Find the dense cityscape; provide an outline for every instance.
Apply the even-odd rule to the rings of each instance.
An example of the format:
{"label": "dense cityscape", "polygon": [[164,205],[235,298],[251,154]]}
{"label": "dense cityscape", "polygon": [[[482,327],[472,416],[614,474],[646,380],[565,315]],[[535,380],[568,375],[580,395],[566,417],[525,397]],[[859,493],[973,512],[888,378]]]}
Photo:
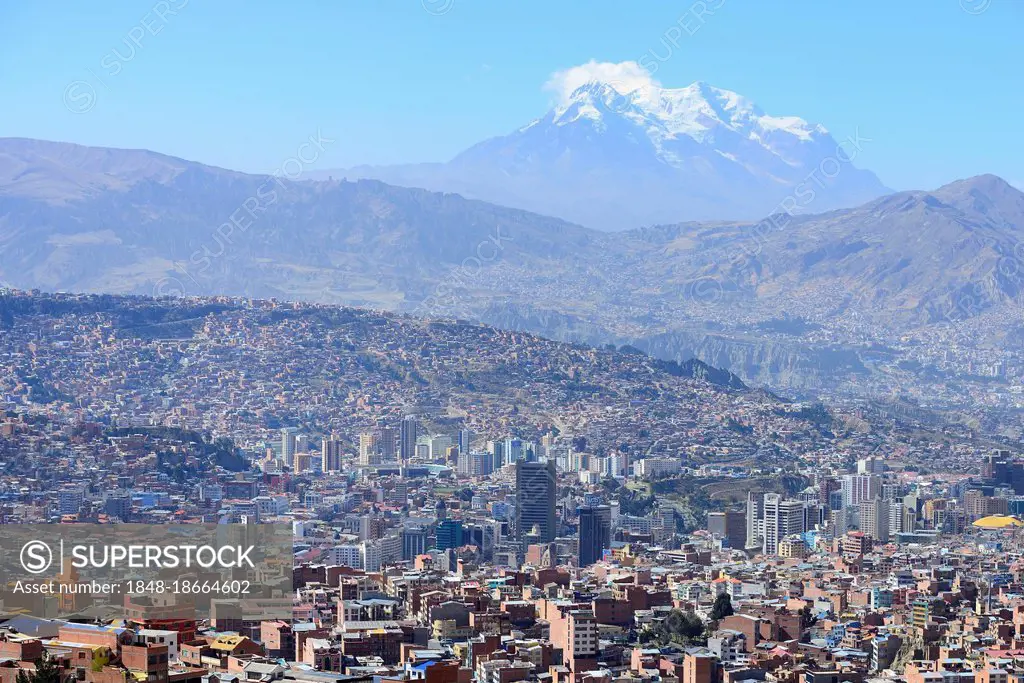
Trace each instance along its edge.
{"label": "dense cityscape", "polygon": [[630,3],[418,1],[402,3],[146,0],[0,2],[0,60],[6,105],[0,108],[0,683],[1024,683],[1024,144],[1018,112],[1024,110],[1024,3],[1019,0],[907,0],[879,4],[710,0]]}
{"label": "dense cityscape", "polygon": [[[154,612],[151,594],[76,602],[63,594],[27,612],[7,585],[0,624],[3,681],[48,671],[86,681],[428,681],[435,683],[538,681],[718,681],[1009,680],[1020,666],[1022,568],[1017,515],[1024,512],[1024,466],[999,438],[864,407],[845,413],[747,388],[726,372],[657,361],[633,349],[594,349],[458,321],[427,321],[370,311],[274,301],[51,295],[7,290],[1,308],[0,520],[9,525],[286,524],[292,535],[291,619],[211,616],[180,594]],[[49,576],[69,595],[75,576]]]}

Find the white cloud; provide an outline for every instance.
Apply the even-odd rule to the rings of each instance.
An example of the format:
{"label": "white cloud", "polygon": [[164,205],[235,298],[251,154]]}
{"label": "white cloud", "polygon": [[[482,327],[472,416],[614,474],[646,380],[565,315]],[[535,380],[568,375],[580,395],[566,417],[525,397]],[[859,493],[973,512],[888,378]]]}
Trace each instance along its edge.
{"label": "white cloud", "polygon": [[572,93],[586,83],[597,82],[608,84],[621,94],[627,94],[641,89],[645,93],[660,89],[661,84],[652,77],[650,73],[635,61],[627,61],[619,63],[601,62],[592,60],[587,63],[554,72],[543,88],[554,93],[560,105],[568,102]]}

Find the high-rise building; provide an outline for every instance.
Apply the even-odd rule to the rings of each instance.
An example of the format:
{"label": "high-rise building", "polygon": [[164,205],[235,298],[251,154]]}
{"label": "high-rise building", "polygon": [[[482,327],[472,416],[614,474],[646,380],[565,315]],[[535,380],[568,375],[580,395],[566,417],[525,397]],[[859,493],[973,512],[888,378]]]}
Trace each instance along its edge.
{"label": "high-rise building", "polygon": [[753,491],[749,491],[748,494],[746,514],[746,548],[753,548],[761,547],[763,544],[763,532],[764,498],[763,493]]}
{"label": "high-rise building", "polygon": [[467,454],[464,459],[460,459],[460,465],[465,459],[466,467],[466,475],[477,477],[482,477],[490,475],[494,471],[493,459],[493,455],[487,452],[476,452]]}
{"label": "high-rise building", "polygon": [[707,530],[715,537],[723,541],[723,546],[741,550],[745,548],[747,536],[746,516],[743,511],[728,511],[724,512],[708,512]]}
{"label": "high-rise building", "polygon": [[842,502],[844,507],[853,507],[866,500],[871,500],[880,494],[881,478],[873,474],[848,474],[843,476],[841,480]]}
{"label": "high-rise building", "polygon": [[527,459],[525,453],[523,441],[517,438],[509,438],[505,440],[504,449],[504,453],[508,463],[512,463]]}
{"label": "high-rise building", "polygon": [[341,442],[335,435],[328,437],[324,437],[321,443],[321,469],[323,473],[341,471],[341,459],[342,451]]}
{"label": "high-rise building", "polygon": [[359,439],[359,464],[368,466],[380,464],[380,450],[377,437],[374,433],[361,433]]}
{"label": "high-rise building", "polygon": [[427,529],[424,527],[408,527],[403,529],[401,533],[402,543],[402,560],[407,561],[414,560],[417,556],[425,553],[427,545]]}
{"label": "high-rise building", "polygon": [[899,533],[906,531],[911,531],[905,527],[906,519],[905,510],[902,502],[898,500],[886,500],[889,505],[889,535],[892,537]]}
{"label": "high-rise building", "polygon": [[819,503],[831,508],[831,494],[839,490],[840,486],[839,482],[835,479],[829,476],[819,475],[817,484],[819,496]]}
{"label": "high-rise building", "polygon": [[487,441],[487,449],[493,456],[493,460],[495,468],[499,468],[509,463],[505,455],[505,441]]}
{"label": "high-rise building", "polygon": [[281,438],[281,459],[286,466],[292,467],[294,463],[294,457],[296,450],[296,444],[297,428],[291,427],[285,427],[280,430]]}
{"label": "high-rise building", "polygon": [[462,520],[446,519],[439,523],[436,534],[436,548],[439,550],[444,550],[461,547],[464,543],[464,532]]}
{"label": "high-rise building", "polygon": [[458,446],[460,454],[463,453],[469,453],[471,449],[473,437],[473,432],[469,429],[461,429],[458,434]]}
{"label": "high-rise building", "polygon": [[869,456],[857,461],[857,474],[883,474],[885,470],[885,462],[883,458],[876,456]]}
{"label": "high-rise building", "polygon": [[387,499],[391,502],[401,506],[407,504],[408,500],[408,481],[401,479],[396,482],[394,486],[387,494]]}
{"label": "high-rise building", "polygon": [[579,567],[585,567],[590,566],[601,559],[604,550],[610,548],[611,510],[609,506],[603,505],[588,507],[582,507],[578,509],[579,517]]}
{"label": "high-rise building", "polygon": [[804,504],[797,500],[786,500],[780,494],[769,493],[764,495],[763,507],[764,513],[763,525],[764,531],[762,551],[767,555],[777,555],[779,542],[788,535],[802,533],[806,530]]}
{"label": "high-rise building", "polygon": [[986,496],[981,490],[975,489],[971,489],[966,491],[963,497],[963,504],[968,519],[972,521],[984,517],[991,515],[1006,515],[1009,510],[1007,498]]}
{"label": "high-rise building", "polygon": [[529,462],[520,459],[516,464],[516,537],[520,542],[536,527],[538,531],[539,542],[548,543],[553,541],[556,535],[555,509],[556,487],[556,473],[554,461],[540,462]]}
{"label": "high-rise building", "polygon": [[827,507],[815,501],[804,505],[804,514],[805,518],[804,525],[804,530],[808,531],[816,529],[825,524],[829,517]]}
{"label": "high-rise building", "polygon": [[451,437],[447,435],[436,435],[427,438],[429,443],[429,451],[428,456],[432,461],[436,462],[444,459],[449,448],[453,445],[453,441]]}
{"label": "high-rise building", "polygon": [[[379,430],[377,436],[381,462],[393,462],[396,458],[396,433],[394,429],[383,425]],[[412,442],[415,443],[415,438]]]}
{"label": "high-rise building", "polygon": [[399,457],[402,462],[407,462],[413,460],[416,454],[417,432],[418,432],[416,416],[407,416],[401,421],[399,439]]}
{"label": "high-rise building", "polygon": [[884,543],[888,542],[890,530],[890,502],[877,497],[868,501],[863,501],[858,505],[859,523],[860,530],[872,538],[874,542]]}

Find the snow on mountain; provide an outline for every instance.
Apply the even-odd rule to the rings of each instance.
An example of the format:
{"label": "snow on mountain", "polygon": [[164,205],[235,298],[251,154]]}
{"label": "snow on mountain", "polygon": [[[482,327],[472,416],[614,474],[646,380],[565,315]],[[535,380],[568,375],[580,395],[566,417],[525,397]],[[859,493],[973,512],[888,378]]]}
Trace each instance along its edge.
{"label": "snow on mountain", "polygon": [[566,125],[584,115],[599,122],[605,111],[619,115],[638,124],[647,126],[652,137],[663,138],[685,135],[703,142],[712,142],[711,135],[715,129],[721,126],[757,141],[774,132],[784,132],[803,140],[811,140],[814,134],[827,134],[827,130],[819,125],[812,126],[799,117],[773,117],[767,115],[748,99],[734,92],[717,88],[698,81],[684,88],[668,89],[657,87],[627,90],[614,83],[595,81],[583,85],[574,92],[571,103],[560,105],[553,110],[555,125]]}
{"label": "snow on mountain", "polygon": [[543,116],[513,132],[475,144],[446,163],[389,167],[366,167],[332,172],[459,194],[542,213],[611,231],[650,224],[713,219],[754,219],[769,214],[827,160],[839,168],[821,179],[808,212],[819,212],[858,204],[890,192],[871,171],[857,169],[826,128],[795,116],[772,116],[743,95],[698,81],[684,88],[665,88],[633,63],[590,63],[555,75],[556,104]]}

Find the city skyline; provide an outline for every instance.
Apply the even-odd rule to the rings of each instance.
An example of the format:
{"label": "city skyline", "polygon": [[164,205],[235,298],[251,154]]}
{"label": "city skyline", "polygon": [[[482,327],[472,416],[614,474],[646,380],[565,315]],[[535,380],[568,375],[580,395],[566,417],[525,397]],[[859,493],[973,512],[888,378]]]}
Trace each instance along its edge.
{"label": "city skyline", "polygon": [[0,46],[9,103],[0,113],[0,683],[1024,683],[1024,149],[1015,112],[1023,105],[1024,5],[1010,0],[946,0],[862,5],[685,0],[681,5],[418,0],[408,3],[128,0],[89,4],[8,3],[0,11]]}

